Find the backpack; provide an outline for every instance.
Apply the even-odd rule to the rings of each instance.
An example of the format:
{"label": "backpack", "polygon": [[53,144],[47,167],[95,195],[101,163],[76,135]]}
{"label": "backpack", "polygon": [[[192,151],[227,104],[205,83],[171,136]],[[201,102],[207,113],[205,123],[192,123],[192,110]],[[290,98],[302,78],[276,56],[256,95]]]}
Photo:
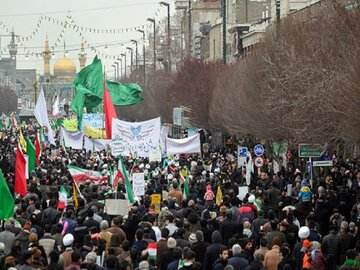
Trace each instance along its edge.
{"label": "backpack", "polygon": [[252,207],[248,205],[244,205],[239,208],[239,222],[244,222],[245,219],[250,220],[248,221],[252,222],[254,218],[254,215]]}

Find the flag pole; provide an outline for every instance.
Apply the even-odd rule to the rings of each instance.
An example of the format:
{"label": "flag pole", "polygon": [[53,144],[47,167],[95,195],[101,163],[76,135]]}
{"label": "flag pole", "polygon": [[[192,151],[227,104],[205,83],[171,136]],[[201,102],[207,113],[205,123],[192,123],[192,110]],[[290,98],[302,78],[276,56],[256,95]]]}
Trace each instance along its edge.
{"label": "flag pole", "polygon": [[79,193],[80,197],[84,200],[85,200],[86,203],[86,201],[79,188],[75,180],[73,180],[74,183],[76,188]]}
{"label": "flag pole", "polygon": [[[102,138],[104,137],[105,123],[104,104],[105,106],[104,101],[104,93],[103,95],[103,113],[102,111],[103,115],[102,128]],[[106,77],[105,66],[104,64],[103,80],[103,83],[105,87],[106,81]],[[103,93],[105,90],[103,86],[103,88]]]}

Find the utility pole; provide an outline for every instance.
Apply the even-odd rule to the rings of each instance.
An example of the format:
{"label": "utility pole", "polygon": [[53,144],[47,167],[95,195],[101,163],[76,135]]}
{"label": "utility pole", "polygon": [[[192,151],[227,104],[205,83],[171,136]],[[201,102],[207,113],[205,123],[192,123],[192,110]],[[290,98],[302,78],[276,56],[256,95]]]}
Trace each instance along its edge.
{"label": "utility pole", "polygon": [[191,25],[191,0],[188,0],[188,58],[191,58],[191,47],[192,49],[191,42],[191,35],[192,37],[191,28],[192,30]]}
{"label": "utility pole", "polygon": [[143,30],[136,30],[141,33],[142,33],[143,37],[143,87],[145,87],[146,79],[146,68],[145,64],[146,66],[145,51],[145,31]]}
{"label": "utility pole", "polygon": [[276,0],[276,20],[279,24],[280,20],[280,9],[281,5],[280,7],[281,3],[280,5],[280,0]]}
{"label": "utility pole", "polygon": [[223,35],[222,39],[223,51],[222,50],[223,56],[223,62],[225,65],[227,61],[226,40],[226,1],[228,0],[222,0],[222,28]]}
{"label": "utility pole", "polygon": [[135,44],[136,48],[135,57],[136,65],[136,69],[138,69],[138,41],[134,40],[131,40],[131,42],[133,42]]}
{"label": "utility pole", "polygon": [[167,8],[167,30],[168,40],[167,44],[168,54],[168,71],[171,71],[171,49],[170,44],[171,46],[170,29],[170,4],[165,2],[160,2],[160,4],[166,6]]}
{"label": "utility pole", "polygon": [[33,85],[34,89],[34,101],[36,105],[37,97],[37,83],[36,81]]}
{"label": "utility pole", "polygon": [[154,70],[156,70],[156,43],[155,45],[156,41],[156,23],[155,19],[151,18],[149,18],[146,20],[153,23],[153,58],[154,58],[153,60]]}

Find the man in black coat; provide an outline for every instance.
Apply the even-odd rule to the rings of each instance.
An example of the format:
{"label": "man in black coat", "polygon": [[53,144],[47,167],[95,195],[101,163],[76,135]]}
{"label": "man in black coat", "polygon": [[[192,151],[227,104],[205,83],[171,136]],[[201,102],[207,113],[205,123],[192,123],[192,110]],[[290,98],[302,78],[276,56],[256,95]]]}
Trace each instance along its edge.
{"label": "man in black coat", "polygon": [[212,269],[212,267],[215,261],[219,256],[220,250],[225,247],[222,243],[222,239],[221,235],[219,231],[214,231],[212,234],[212,242],[214,243],[207,247],[205,255],[204,265],[203,269]]}

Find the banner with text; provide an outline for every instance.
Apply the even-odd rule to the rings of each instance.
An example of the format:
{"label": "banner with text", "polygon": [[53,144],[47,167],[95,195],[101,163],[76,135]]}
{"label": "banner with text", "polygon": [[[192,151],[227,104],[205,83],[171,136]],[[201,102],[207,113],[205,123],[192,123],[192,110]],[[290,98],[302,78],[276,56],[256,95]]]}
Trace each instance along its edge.
{"label": "banner with text", "polygon": [[144,173],[134,173],[132,176],[132,180],[133,192],[134,196],[141,196],[145,195],[145,186]]}
{"label": "banner with text", "polygon": [[103,128],[103,114],[97,113],[84,113],[82,117],[81,130],[84,130],[85,126],[87,125],[91,127],[99,129]]}
{"label": "banner with text", "polygon": [[200,137],[200,133],[195,135],[187,138],[179,139],[173,139],[167,138],[166,141],[166,145],[167,155],[179,154],[183,154],[188,153],[186,154],[197,153],[201,153]]}
{"label": "banner with text", "polygon": [[146,121],[140,122],[129,122],[116,119],[113,119],[112,124],[112,142],[111,147],[112,151],[112,155],[116,156],[118,155],[129,156],[130,154],[136,157],[148,157],[150,153],[154,153],[159,151],[160,133],[160,117]]}

